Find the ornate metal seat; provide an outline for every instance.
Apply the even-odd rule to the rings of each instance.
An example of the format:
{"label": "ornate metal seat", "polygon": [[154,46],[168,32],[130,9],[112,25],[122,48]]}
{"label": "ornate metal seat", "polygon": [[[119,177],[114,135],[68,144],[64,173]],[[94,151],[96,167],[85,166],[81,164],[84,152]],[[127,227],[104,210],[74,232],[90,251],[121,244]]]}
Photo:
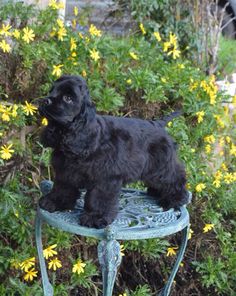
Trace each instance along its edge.
{"label": "ornate metal seat", "polygon": [[[98,257],[102,269],[103,283],[103,296],[112,296],[112,293],[118,266],[121,264],[120,245],[118,240],[133,240],[154,238],[158,238],[173,234],[182,231],[182,241],[177,258],[169,278],[165,286],[159,295],[165,296],[169,295],[172,284],[184,254],[187,243],[189,227],[189,215],[186,207],[181,207],[177,210],[172,209],[165,211],[157,205],[155,200],[142,191],[134,189],[123,189],[120,198],[120,206],[119,213],[116,220],[110,225],[103,229],[96,229],[80,226],[78,217],[83,210],[83,198],[78,200],[74,211],[66,212],[58,212],[50,213],[38,207],[36,218],[36,229],[35,227],[37,249],[38,253],[42,279],[44,295],[49,296],[53,295],[53,288],[49,281],[45,263],[43,256],[43,252],[41,236],[41,226],[43,221],[50,225],[71,233],[101,239],[98,245]],[[52,182],[44,180],[41,184],[41,190],[43,194],[47,194],[52,189]],[[191,193],[189,193],[190,198],[191,200]]]}

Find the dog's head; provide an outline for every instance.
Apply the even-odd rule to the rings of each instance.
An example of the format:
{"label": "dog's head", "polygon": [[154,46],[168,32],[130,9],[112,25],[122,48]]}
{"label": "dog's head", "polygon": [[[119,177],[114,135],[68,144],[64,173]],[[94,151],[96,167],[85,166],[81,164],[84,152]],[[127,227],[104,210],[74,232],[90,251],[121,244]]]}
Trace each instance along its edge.
{"label": "dog's head", "polygon": [[94,117],[95,115],[95,108],[91,101],[89,94],[88,88],[85,80],[79,76],[71,76],[63,76],[54,82],[53,86],[46,98],[42,99],[39,109],[40,114],[47,118],[50,121],[60,125],[67,126],[76,121],[80,122],[84,122]]}

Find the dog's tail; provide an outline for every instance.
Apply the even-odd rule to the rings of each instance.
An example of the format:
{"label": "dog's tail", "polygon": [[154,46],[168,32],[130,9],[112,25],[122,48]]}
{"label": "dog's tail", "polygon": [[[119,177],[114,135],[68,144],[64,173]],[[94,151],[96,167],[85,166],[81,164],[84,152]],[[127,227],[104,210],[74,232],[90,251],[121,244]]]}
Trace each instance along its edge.
{"label": "dog's tail", "polygon": [[167,124],[169,122],[174,118],[178,117],[182,115],[182,112],[180,111],[176,111],[171,113],[170,114],[165,116],[161,119],[160,120],[156,120],[155,123],[158,124],[159,127],[165,127]]}

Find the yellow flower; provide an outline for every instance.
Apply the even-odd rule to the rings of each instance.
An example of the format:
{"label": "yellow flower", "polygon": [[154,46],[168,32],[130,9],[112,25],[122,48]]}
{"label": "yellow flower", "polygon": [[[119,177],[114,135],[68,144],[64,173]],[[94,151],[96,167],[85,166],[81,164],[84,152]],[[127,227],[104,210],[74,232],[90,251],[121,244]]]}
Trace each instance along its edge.
{"label": "yellow flower", "polygon": [[94,49],[90,50],[90,56],[95,62],[99,60],[100,59],[99,52]]}
{"label": "yellow flower", "polygon": [[2,106],[1,108],[2,116],[1,115],[2,121],[4,121],[9,122],[10,120],[10,115],[12,115],[11,108],[12,110],[11,106],[9,107]]}
{"label": "yellow flower", "polygon": [[12,28],[8,23],[7,25],[3,24],[2,23],[2,28],[0,30],[0,35],[3,35],[7,37],[7,36],[11,36],[12,33],[8,31]]}
{"label": "yellow flower", "polygon": [[124,244],[123,246],[121,243],[120,248],[120,254],[122,257],[126,255],[124,253],[125,249]]}
{"label": "yellow flower", "polygon": [[205,112],[203,111],[198,111],[200,112],[196,112],[197,118],[198,123],[201,123],[203,120],[203,116],[204,118]]}
{"label": "yellow flower", "polygon": [[213,181],[213,185],[217,188],[220,188],[221,187],[221,183],[219,178],[218,180],[217,178]]}
{"label": "yellow flower", "polygon": [[195,190],[198,192],[202,192],[202,190],[206,188],[206,185],[203,183],[198,183],[200,184],[196,185]]}
{"label": "yellow flower", "polygon": [[127,296],[127,294],[125,293],[121,294],[118,295],[120,296]]}
{"label": "yellow flower", "polygon": [[165,52],[169,51],[168,50],[171,46],[170,42],[164,42],[163,47],[163,51]]}
{"label": "yellow flower", "polygon": [[146,31],[142,23],[140,23],[139,27],[143,35],[147,34],[146,33]]}
{"label": "yellow flower", "polygon": [[72,272],[74,273],[81,274],[79,273],[84,273],[84,268],[86,265],[86,263],[84,263],[79,259],[73,266]]}
{"label": "yellow flower", "polygon": [[63,64],[59,64],[57,65],[53,65],[53,69],[52,74],[53,75],[58,77],[61,76],[62,72],[62,69],[61,69],[63,66]]}
{"label": "yellow flower", "polygon": [[214,228],[215,225],[213,224],[205,224],[204,228],[203,229],[203,233],[206,233]]}
{"label": "yellow flower", "polygon": [[11,158],[12,157],[12,153],[14,153],[14,150],[10,148],[14,145],[12,144],[7,145],[9,146],[5,145],[1,146],[0,155],[1,158],[7,160]]}
{"label": "yellow flower", "polygon": [[72,51],[76,50],[77,47],[75,38],[71,38],[70,41],[70,51]]}
{"label": "yellow flower", "polygon": [[57,247],[57,244],[54,244],[52,245],[47,248],[43,250],[43,256],[47,259],[50,257],[54,257],[52,256],[57,255],[57,251],[53,250],[53,249]]}
{"label": "yellow flower", "polygon": [[17,111],[18,107],[15,103],[12,108],[12,112],[11,113],[12,117],[14,117],[14,119],[17,115]]}
{"label": "yellow flower", "polygon": [[58,18],[57,20],[57,24],[59,28],[63,28],[64,27],[64,23],[62,19]]}
{"label": "yellow flower", "polygon": [[77,24],[76,19],[73,19],[72,22],[72,28],[75,29]]}
{"label": "yellow flower", "polygon": [[82,70],[82,76],[85,77],[87,76],[87,74],[85,70]]}
{"label": "yellow flower", "polygon": [[136,56],[138,55],[133,52],[129,52],[130,56],[135,60],[139,60],[138,56]]}
{"label": "yellow flower", "polygon": [[172,54],[173,59],[177,59],[176,58],[180,57],[180,50],[178,50],[175,46],[173,49],[169,51],[167,55],[171,55]]}
{"label": "yellow flower", "polygon": [[23,106],[23,110],[24,112],[27,116],[30,115],[34,115],[32,114],[36,113],[37,107],[32,104],[27,102],[26,100],[25,102],[25,106]]}
{"label": "yellow flower", "polygon": [[0,43],[0,47],[3,51],[5,54],[5,52],[9,53],[11,49],[10,45],[4,40],[3,39]]}
{"label": "yellow flower", "polygon": [[28,271],[31,267],[35,266],[35,257],[33,257],[25,260],[21,263],[20,264],[20,268],[26,272],[28,272]]}
{"label": "yellow flower", "polygon": [[75,6],[73,9],[74,15],[77,16],[78,16],[78,7]]}
{"label": "yellow flower", "polygon": [[167,250],[167,254],[165,255],[169,256],[173,256],[176,255],[176,250],[178,250],[178,247],[169,247]]}
{"label": "yellow flower", "polygon": [[35,278],[33,277],[37,277],[37,275],[38,271],[34,271],[36,270],[33,268],[32,269],[27,271],[27,272],[24,276],[24,280],[27,281],[31,281]]}
{"label": "yellow flower", "polygon": [[178,68],[183,69],[185,68],[185,65],[183,64],[178,64],[178,66],[177,64]]}
{"label": "yellow flower", "polygon": [[167,123],[167,126],[170,127],[174,124],[170,121],[170,122]]}
{"label": "yellow flower", "polygon": [[226,163],[223,163],[222,162],[221,167],[225,172],[229,170],[228,169],[226,165],[224,164]]}
{"label": "yellow flower", "polygon": [[64,27],[60,27],[57,33],[58,39],[58,40],[62,41],[65,39],[63,39],[67,34],[67,32],[65,28]]}
{"label": "yellow flower", "polygon": [[57,3],[57,0],[50,0],[49,3],[49,5],[48,6],[55,10],[59,9],[63,9],[64,8],[64,4],[61,2]]}
{"label": "yellow flower", "polygon": [[19,39],[20,37],[20,31],[17,29],[15,29],[12,34],[16,39]]}
{"label": "yellow flower", "polygon": [[224,177],[224,180],[226,184],[230,184],[230,183],[234,182],[234,175],[231,173],[226,173]]}
{"label": "yellow flower", "polygon": [[228,144],[231,143],[231,138],[228,136],[226,136],[225,139]]}
{"label": "yellow flower", "polygon": [[57,268],[61,268],[62,266],[61,262],[56,256],[55,258],[51,260],[48,264],[48,268],[51,269],[53,269],[55,272]]}
{"label": "yellow flower", "polygon": [[27,27],[23,29],[23,32],[24,34],[22,38],[26,43],[30,43],[29,42],[34,40],[35,35],[32,29],[30,29]]}
{"label": "yellow flower", "polygon": [[131,84],[132,82],[132,80],[131,79],[127,79],[126,82],[127,84]]}
{"label": "yellow flower", "polygon": [[211,152],[211,147],[208,143],[205,147],[205,152],[208,154],[212,153]]}
{"label": "yellow flower", "polygon": [[192,238],[192,234],[195,232],[190,228],[188,235],[188,240]]}
{"label": "yellow flower", "polygon": [[154,36],[157,40],[159,43],[161,41],[161,37],[159,32],[154,32],[153,34]]}
{"label": "yellow flower", "polygon": [[212,135],[208,135],[210,136],[206,136],[204,139],[205,142],[212,144],[215,142],[215,137]]}
{"label": "yellow flower", "polygon": [[161,77],[161,81],[164,83],[168,82],[167,81],[167,79],[163,77]]}
{"label": "yellow flower", "polygon": [[89,28],[89,32],[91,36],[95,36],[100,37],[102,35],[101,30],[98,30],[95,25],[91,24]]}
{"label": "yellow flower", "polygon": [[236,156],[236,144],[235,146],[232,142],[230,149],[230,155]]}

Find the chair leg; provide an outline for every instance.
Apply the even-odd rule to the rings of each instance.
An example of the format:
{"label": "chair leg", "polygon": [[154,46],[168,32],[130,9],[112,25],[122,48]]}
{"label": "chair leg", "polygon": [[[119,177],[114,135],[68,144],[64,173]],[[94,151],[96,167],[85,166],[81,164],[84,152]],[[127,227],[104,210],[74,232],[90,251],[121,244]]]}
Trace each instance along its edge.
{"label": "chair leg", "polygon": [[100,264],[102,269],[103,287],[103,296],[112,296],[113,289],[117,272],[117,269],[121,262],[120,245],[118,241],[114,240],[102,240],[98,245],[98,256]]}
{"label": "chair leg", "polygon": [[41,232],[42,220],[41,220],[39,215],[37,211],[35,222],[35,233],[37,249],[39,261],[43,287],[44,296],[53,296],[53,288],[49,281],[47,273],[47,271],[44,258],[43,255],[43,249],[42,245]]}
{"label": "chair leg", "polygon": [[182,231],[182,240],[179,252],[175,263],[169,278],[165,286],[162,290],[159,296],[168,296],[170,293],[171,287],[179,267],[184,255],[187,244],[188,239],[188,235],[190,226],[188,224]]}

